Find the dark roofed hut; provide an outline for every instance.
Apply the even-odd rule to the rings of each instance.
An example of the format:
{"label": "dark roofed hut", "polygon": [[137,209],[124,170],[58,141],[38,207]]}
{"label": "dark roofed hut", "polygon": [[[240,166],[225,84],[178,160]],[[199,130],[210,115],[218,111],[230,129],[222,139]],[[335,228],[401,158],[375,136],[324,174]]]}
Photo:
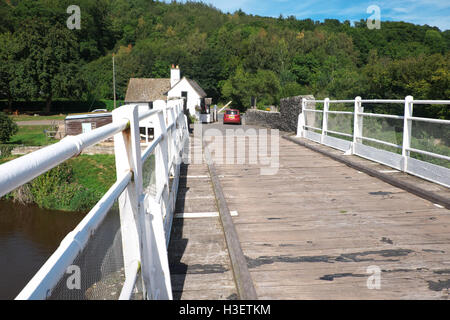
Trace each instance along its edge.
{"label": "dark roofed hut", "polygon": [[95,129],[103,126],[112,122],[112,114],[109,112],[91,112],[93,113],[76,114],[72,114],[68,115],[65,119],[65,135],[76,135],[94,130]]}

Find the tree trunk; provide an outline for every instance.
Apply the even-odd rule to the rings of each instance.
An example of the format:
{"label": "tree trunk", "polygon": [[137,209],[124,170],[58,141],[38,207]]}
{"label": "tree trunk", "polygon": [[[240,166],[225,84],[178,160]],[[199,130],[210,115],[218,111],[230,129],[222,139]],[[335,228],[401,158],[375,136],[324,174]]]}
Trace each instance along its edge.
{"label": "tree trunk", "polygon": [[10,112],[11,114],[12,110],[12,104],[13,100],[11,96],[12,95],[8,95],[8,110],[7,108],[8,112]]}
{"label": "tree trunk", "polygon": [[52,96],[52,94],[51,94],[47,97],[46,102],[46,103],[44,111],[47,114],[49,114],[51,110]]}

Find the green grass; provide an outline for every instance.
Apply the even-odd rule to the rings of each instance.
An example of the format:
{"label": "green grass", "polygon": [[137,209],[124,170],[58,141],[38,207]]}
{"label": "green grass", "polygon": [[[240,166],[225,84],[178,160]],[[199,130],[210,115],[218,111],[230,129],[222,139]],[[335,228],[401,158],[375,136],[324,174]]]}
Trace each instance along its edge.
{"label": "green grass", "polygon": [[29,146],[44,146],[52,144],[58,142],[59,140],[48,138],[44,132],[45,129],[49,130],[52,126],[44,125],[37,126],[19,126],[19,129],[16,135],[10,138],[9,144],[15,144]]}
{"label": "green grass", "polygon": [[88,189],[93,192],[102,195],[116,182],[115,155],[99,154],[97,155],[81,155],[75,158],[68,160],[67,163],[73,168],[74,180]]}
{"label": "green grass", "polygon": [[64,120],[66,116],[67,115],[57,115],[43,116],[23,115],[13,116],[15,115],[11,116],[10,116],[12,120],[16,122],[21,121],[30,121],[49,120]]}
{"label": "green grass", "polygon": [[[116,181],[115,159],[114,155],[105,155],[81,155],[71,159],[24,185],[21,192],[13,191],[4,197],[7,199],[12,199],[20,202],[27,198],[26,203],[35,203],[44,208],[66,211],[80,211],[87,212],[92,208]],[[8,156],[0,159],[0,164],[18,158],[18,156]]]}
{"label": "green grass", "polygon": [[21,156],[19,155],[8,155],[10,156],[0,157],[0,165],[7,162],[15,159]]}

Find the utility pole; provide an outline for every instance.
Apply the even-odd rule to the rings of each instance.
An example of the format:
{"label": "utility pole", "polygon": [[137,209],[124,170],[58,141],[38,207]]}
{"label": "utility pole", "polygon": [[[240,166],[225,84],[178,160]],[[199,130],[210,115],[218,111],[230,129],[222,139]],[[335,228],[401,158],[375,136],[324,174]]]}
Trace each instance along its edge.
{"label": "utility pole", "polygon": [[113,70],[113,84],[114,100],[114,109],[116,109],[116,97],[115,80],[115,66],[114,57],[114,53],[112,54]]}

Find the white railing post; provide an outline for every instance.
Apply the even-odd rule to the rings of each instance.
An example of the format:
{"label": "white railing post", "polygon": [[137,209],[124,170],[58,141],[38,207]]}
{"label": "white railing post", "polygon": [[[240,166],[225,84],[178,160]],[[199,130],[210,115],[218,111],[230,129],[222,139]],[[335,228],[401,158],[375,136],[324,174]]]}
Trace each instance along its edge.
{"label": "white railing post", "polygon": [[[169,164],[171,164],[171,167],[169,167],[169,177],[173,179],[175,178],[177,167],[178,152],[177,147],[177,137],[178,133],[177,126],[177,102],[173,100],[172,107],[169,111],[170,113],[169,120],[171,127],[169,131],[170,137],[168,141],[170,153],[169,154]],[[172,193],[173,188],[168,192],[169,196],[168,202],[167,204],[166,222],[168,221],[167,219],[172,219],[172,211],[175,205],[174,200],[176,200],[176,195]]]}
{"label": "white railing post", "polygon": [[181,164],[182,156],[182,154],[184,146],[185,129],[185,120],[182,105],[180,101],[180,99],[177,106],[177,113],[176,117],[177,125],[177,131],[176,129],[177,135],[177,139],[176,143],[178,155],[177,163]]}
{"label": "white railing post", "polygon": [[[172,149],[173,133],[172,128],[170,127],[173,122],[173,118],[172,114],[173,108],[168,108],[167,109],[166,113],[167,117],[167,124],[166,128],[167,136],[166,134],[167,140],[167,150],[168,166],[169,164],[168,171],[168,176],[170,176],[171,170],[170,164],[173,156],[173,147]],[[168,102],[168,107],[169,107],[169,103]]]}
{"label": "white railing post", "polygon": [[155,151],[155,175],[156,195],[147,197],[148,203],[146,222],[146,227],[149,232],[149,258],[151,262],[151,266],[149,276],[150,287],[148,291],[150,299],[161,300],[168,300],[172,299],[172,293],[166,241],[166,236],[164,230],[164,217],[167,211],[169,190],[168,171],[168,136],[166,128],[166,111],[157,113],[154,122],[154,127],[155,137],[163,136]]}
{"label": "white railing post", "polygon": [[361,102],[361,98],[362,97],[358,96],[355,98],[354,107],[354,124],[353,137],[353,141],[351,151],[352,149],[352,154],[355,154],[355,150],[357,142],[358,143],[362,143],[362,140],[359,138],[363,136],[363,116],[359,114],[364,112],[363,111],[363,110]]}
{"label": "white railing post", "polygon": [[[126,277],[133,277],[136,270],[133,266],[137,263],[141,263],[142,243],[142,236],[143,238],[142,229],[143,213],[142,206],[140,205],[142,192],[142,170],[139,127],[138,110],[137,106],[129,105],[113,110],[112,115],[113,122],[119,121],[125,118],[129,120],[129,125],[127,129],[120,133],[114,135],[114,145],[116,168],[116,173],[118,178],[130,170],[133,172],[133,177],[127,187],[118,199],[120,214],[120,219],[123,251],[125,275]],[[144,284],[144,294],[146,289]]]}
{"label": "white railing post", "polygon": [[170,155],[169,162],[172,162],[172,167],[168,169],[170,170],[170,175],[174,175],[175,171],[174,172],[175,168],[174,166],[176,163],[176,159],[175,159],[177,151],[176,149],[177,125],[177,120],[176,105],[174,105],[170,110],[170,124],[173,125],[170,130],[170,140],[168,141],[170,150],[171,150]]}
{"label": "white railing post", "polygon": [[306,99],[302,98],[301,106],[302,104],[301,110],[298,116],[297,133],[297,137],[304,137],[304,133],[305,127],[304,129],[305,123],[305,115],[304,117],[306,106]]}
{"label": "white railing post", "polygon": [[404,126],[403,131],[402,154],[403,160],[402,167],[402,171],[407,171],[408,167],[408,158],[410,153],[408,149],[411,145],[411,139],[412,121],[410,118],[413,114],[413,97],[408,95],[405,99],[404,112]]}
{"label": "white railing post", "polygon": [[180,121],[182,125],[181,139],[180,143],[182,148],[183,149],[182,154],[180,161],[185,161],[185,163],[189,163],[190,161],[190,143],[189,138],[190,130],[187,116],[184,111],[184,107],[185,106],[181,105],[181,113],[180,117],[181,117]]}
{"label": "white railing post", "polygon": [[330,98],[325,98],[324,101],[323,113],[322,126],[321,144],[323,144],[324,143],[325,135],[327,135],[328,125],[328,120],[329,102]]}

